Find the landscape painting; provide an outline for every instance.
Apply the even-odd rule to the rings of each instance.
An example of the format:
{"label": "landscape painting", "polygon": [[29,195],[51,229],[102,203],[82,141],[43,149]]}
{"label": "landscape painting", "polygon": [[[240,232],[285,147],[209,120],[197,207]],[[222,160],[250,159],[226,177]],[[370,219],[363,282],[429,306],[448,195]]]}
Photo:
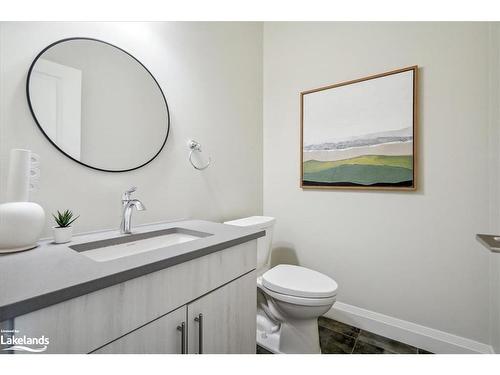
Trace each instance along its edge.
{"label": "landscape painting", "polygon": [[301,93],[302,157],[302,169],[301,188],[342,188],[415,190],[415,120],[417,67],[414,66],[382,74],[312,90]]}

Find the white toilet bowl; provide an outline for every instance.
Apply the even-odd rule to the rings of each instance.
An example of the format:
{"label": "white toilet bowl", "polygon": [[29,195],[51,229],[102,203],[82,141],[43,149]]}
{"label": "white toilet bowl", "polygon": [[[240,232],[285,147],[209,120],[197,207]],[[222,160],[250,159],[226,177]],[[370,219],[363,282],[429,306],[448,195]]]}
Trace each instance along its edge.
{"label": "white toilet bowl", "polygon": [[337,285],[335,281],[320,273],[303,267],[288,265],[277,265],[258,278],[257,285],[260,291],[264,296],[264,301],[260,303],[259,314],[264,313],[269,320],[275,323],[273,329],[265,331],[265,325],[260,324],[261,331],[258,343],[277,353],[298,353],[307,354],[320,352],[317,318],[327,312],[332,306],[336,299]]}
{"label": "white toilet bowl", "polygon": [[270,252],[272,231],[275,219],[270,217],[251,217],[225,223],[231,225],[250,226],[266,230],[266,237],[259,239],[257,261],[258,274],[257,283],[258,293],[257,324],[257,343],[275,353],[320,353],[319,337],[317,319],[331,308],[336,299],[338,285],[334,280],[325,275],[313,270],[303,267],[291,265],[279,265],[267,270],[268,261]]}

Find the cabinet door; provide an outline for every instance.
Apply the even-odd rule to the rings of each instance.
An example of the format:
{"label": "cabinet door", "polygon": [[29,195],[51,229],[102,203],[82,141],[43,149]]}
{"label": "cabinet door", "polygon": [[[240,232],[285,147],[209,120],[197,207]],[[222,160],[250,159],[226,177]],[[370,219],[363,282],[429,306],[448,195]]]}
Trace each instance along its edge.
{"label": "cabinet door", "polygon": [[224,353],[254,354],[256,345],[256,272],[252,271],[233,281],[188,304],[188,353],[209,353],[213,354]]}
{"label": "cabinet door", "polygon": [[[180,354],[184,352],[182,346],[185,342],[186,336],[182,337],[183,334],[187,336],[186,316],[186,305],[143,326],[108,344],[91,353],[100,354]],[[181,327],[184,322],[184,332],[177,327]]]}

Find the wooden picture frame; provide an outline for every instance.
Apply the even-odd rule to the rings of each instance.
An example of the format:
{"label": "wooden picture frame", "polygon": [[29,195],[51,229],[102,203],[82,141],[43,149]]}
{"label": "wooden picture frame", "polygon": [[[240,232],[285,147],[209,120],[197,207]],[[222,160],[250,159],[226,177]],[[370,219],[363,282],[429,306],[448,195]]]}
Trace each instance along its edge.
{"label": "wooden picture frame", "polygon": [[[300,188],[305,189],[349,189],[415,191],[417,187],[417,103],[418,66],[415,65],[370,76],[300,92]],[[351,132],[353,136],[346,136]]]}

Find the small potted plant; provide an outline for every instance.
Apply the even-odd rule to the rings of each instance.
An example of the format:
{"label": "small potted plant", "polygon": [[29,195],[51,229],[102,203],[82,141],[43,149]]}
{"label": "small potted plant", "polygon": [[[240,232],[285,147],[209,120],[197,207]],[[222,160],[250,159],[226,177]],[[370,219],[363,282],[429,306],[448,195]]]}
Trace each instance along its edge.
{"label": "small potted plant", "polygon": [[66,243],[71,241],[72,235],[72,229],[71,225],[79,216],[75,217],[71,210],[66,210],[63,212],[57,211],[57,216],[53,214],[56,224],[58,225],[53,227],[54,237],[54,242],[59,244],[60,243]]}

